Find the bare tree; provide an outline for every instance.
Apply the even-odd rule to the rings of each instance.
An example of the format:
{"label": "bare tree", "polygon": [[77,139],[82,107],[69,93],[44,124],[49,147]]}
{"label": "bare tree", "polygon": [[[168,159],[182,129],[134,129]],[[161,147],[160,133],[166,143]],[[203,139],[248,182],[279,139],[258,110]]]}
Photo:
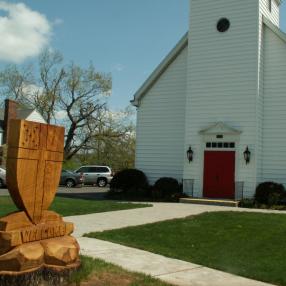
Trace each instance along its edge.
{"label": "bare tree", "polygon": [[12,98],[19,102],[27,104],[27,103],[31,103],[29,99],[30,99],[30,94],[27,87],[33,85],[32,66],[26,66],[21,69],[14,65],[8,65],[0,74],[0,83],[1,93],[2,97],[7,98]]}
{"label": "bare tree", "polygon": [[66,73],[65,69],[62,65],[63,59],[60,53],[54,52],[45,51],[39,58],[39,68],[40,76],[37,83],[41,88],[39,91],[34,94],[34,105],[45,118],[47,123],[51,123],[54,118],[55,120],[55,113],[58,107],[59,102],[63,93],[62,90],[64,83],[66,79]]}
{"label": "bare tree", "polygon": [[67,134],[65,148],[66,159],[69,159],[80,150],[90,144],[91,140],[95,138],[99,130],[99,128],[102,124],[103,114],[106,109],[106,102],[102,98],[110,91],[111,83],[110,77],[97,72],[91,64],[88,69],[84,70],[72,63],[68,69],[64,90],[65,89],[66,93],[65,96],[61,96],[60,99],[61,108],[67,112],[67,116],[70,122],[69,126],[67,129]]}
{"label": "bare tree", "polygon": [[25,105],[29,105],[35,108],[41,113],[48,123],[56,123],[64,125],[66,129],[66,138],[64,150],[66,160],[70,159],[81,150],[87,146],[91,145],[91,140],[95,140],[100,126],[103,124],[103,114],[107,110],[106,101],[106,97],[110,95],[111,85],[111,79],[110,75],[97,72],[91,63],[87,69],[78,66],[73,63],[64,67],[62,56],[57,52],[46,51],[39,57],[38,76],[35,75],[31,66],[21,69],[16,66],[9,66],[0,73],[0,92],[3,98],[9,98],[14,99]]}

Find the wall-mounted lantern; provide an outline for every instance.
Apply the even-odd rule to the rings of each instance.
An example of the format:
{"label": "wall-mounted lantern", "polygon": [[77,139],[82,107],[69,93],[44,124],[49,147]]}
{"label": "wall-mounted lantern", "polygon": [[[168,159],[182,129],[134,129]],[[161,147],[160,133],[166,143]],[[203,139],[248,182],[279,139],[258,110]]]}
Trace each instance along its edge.
{"label": "wall-mounted lantern", "polygon": [[189,163],[193,161],[193,155],[194,153],[191,147],[191,145],[187,151],[187,156]]}
{"label": "wall-mounted lantern", "polygon": [[247,145],[246,149],[243,154],[244,156],[244,158],[247,165],[250,161],[251,153],[249,150],[249,149]]}

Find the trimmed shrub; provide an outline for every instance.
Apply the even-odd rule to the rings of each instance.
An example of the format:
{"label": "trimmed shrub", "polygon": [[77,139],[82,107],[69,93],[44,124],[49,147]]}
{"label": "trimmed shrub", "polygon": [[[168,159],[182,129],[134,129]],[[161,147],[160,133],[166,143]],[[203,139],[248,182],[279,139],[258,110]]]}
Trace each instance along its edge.
{"label": "trimmed shrub", "polygon": [[183,193],[182,192],[182,188],[179,184],[177,180],[174,178],[165,177],[158,179],[155,183],[152,189],[152,195],[154,200],[174,201],[178,201],[181,196],[182,198]]}
{"label": "trimmed shrub", "polygon": [[110,194],[120,194],[123,196],[128,197],[142,197],[146,196],[149,188],[149,184],[146,176],[142,171],[135,169],[125,169],[115,174],[113,178],[110,183]]}
{"label": "trimmed shrub", "polygon": [[239,206],[239,207],[246,208],[253,208],[255,207],[255,203],[254,199],[244,199],[240,201]]}
{"label": "trimmed shrub", "polygon": [[270,206],[280,204],[284,202],[286,197],[285,187],[281,184],[280,184],[273,182],[265,182],[258,185],[258,186],[256,190],[255,197],[255,202],[260,204],[264,204]]}

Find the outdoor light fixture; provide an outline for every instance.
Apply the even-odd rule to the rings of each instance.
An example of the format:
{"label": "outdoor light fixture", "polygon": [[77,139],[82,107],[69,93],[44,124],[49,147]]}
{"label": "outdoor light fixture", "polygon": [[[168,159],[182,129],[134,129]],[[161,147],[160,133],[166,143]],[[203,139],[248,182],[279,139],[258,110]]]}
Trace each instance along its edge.
{"label": "outdoor light fixture", "polygon": [[187,156],[189,163],[192,161],[193,161],[193,151],[191,147],[191,145],[187,151]]}
{"label": "outdoor light fixture", "polygon": [[247,145],[246,149],[243,154],[244,154],[244,158],[247,165],[250,161],[251,151],[250,153],[249,149]]}

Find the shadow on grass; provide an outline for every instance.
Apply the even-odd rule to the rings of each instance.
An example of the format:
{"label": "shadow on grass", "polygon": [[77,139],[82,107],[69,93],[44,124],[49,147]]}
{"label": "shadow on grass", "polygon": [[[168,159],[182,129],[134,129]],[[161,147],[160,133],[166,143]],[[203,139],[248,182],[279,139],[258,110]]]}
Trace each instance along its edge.
{"label": "shadow on grass", "polygon": [[91,192],[87,193],[57,193],[56,197],[69,198],[75,199],[92,200],[106,200],[106,192]]}

